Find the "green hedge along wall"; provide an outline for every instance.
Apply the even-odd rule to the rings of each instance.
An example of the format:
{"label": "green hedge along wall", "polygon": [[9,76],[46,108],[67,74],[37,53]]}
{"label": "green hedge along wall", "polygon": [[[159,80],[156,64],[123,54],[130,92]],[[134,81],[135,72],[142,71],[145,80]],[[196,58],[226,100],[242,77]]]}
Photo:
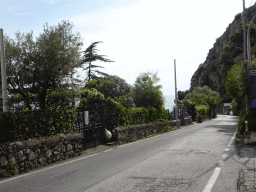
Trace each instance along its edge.
{"label": "green hedge along wall", "polygon": [[117,102],[110,98],[109,98],[107,99],[106,100],[106,108],[108,123],[108,129],[117,127],[121,126],[132,125],[145,124],[157,122],[163,122],[168,121],[168,114],[167,110],[162,107],[162,108],[157,110],[153,107],[150,106],[146,108],[142,107],[125,108],[121,103]]}
{"label": "green hedge along wall", "polygon": [[70,107],[66,107],[66,108],[31,111],[12,112],[0,113],[0,143],[20,141],[25,140],[37,138],[54,136],[61,133],[74,133],[74,108]]}

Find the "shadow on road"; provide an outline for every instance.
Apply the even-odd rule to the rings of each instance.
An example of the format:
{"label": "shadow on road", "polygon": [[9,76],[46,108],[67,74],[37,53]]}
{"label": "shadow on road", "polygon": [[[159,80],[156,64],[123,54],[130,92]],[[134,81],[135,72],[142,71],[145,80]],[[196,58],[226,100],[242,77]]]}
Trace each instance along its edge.
{"label": "shadow on road", "polygon": [[205,127],[206,128],[216,128],[217,130],[217,131],[226,133],[227,134],[233,135],[234,133],[234,129],[236,129],[236,125],[210,125]]}

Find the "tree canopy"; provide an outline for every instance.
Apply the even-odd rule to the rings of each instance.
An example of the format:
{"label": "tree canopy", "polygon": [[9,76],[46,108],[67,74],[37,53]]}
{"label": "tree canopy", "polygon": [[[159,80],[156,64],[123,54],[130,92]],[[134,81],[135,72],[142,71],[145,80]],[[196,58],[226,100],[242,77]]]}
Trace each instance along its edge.
{"label": "tree canopy", "polygon": [[186,95],[183,101],[182,101],[184,106],[193,104],[201,110],[205,110],[208,107],[207,111],[208,115],[212,115],[211,114],[212,109],[216,107],[218,103],[220,96],[218,92],[214,91],[213,91],[206,85],[202,87],[195,87],[192,92],[191,92],[187,94]]}
{"label": "tree canopy", "polygon": [[164,101],[163,96],[161,90],[162,86],[160,85],[155,85],[161,80],[157,77],[157,73],[149,72],[145,73],[143,73],[138,76],[134,84],[133,91],[133,95],[134,101],[137,107],[146,107],[150,106],[155,108],[158,109],[162,108],[164,104]]}
{"label": "tree canopy", "polygon": [[61,87],[70,88],[70,83],[78,80],[74,78],[75,69],[81,66],[80,49],[82,45],[81,38],[79,33],[72,33],[73,24],[68,21],[63,21],[56,26],[49,27],[47,23],[44,27],[43,31],[35,41],[33,37],[33,32],[25,34],[18,32],[16,34],[16,41],[5,35],[5,53],[8,87],[10,93],[21,95],[26,104],[27,109],[31,109],[31,104],[37,103],[42,110],[47,107],[47,98],[50,92],[57,89],[58,91],[66,89],[59,89]]}
{"label": "tree canopy", "polygon": [[91,63],[97,61],[110,62],[114,62],[110,60],[105,58],[105,55],[98,55],[97,52],[96,45],[103,42],[99,41],[91,44],[84,52],[83,60],[83,64],[88,65],[88,66],[83,69],[86,70],[87,70],[87,76],[86,80],[90,81],[91,80],[97,79],[99,77],[95,74],[99,74],[104,76],[108,76],[108,74],[95,69],[96,68],[104,68],[104,67],[96,65],[94,65]]}
{"label": "tree canopy", "polygon": [[86,83],[85,87],[88,88],[94,88],[103,93],[106,98],[109,97],[113,97],[111,98],[118,97],[128,94],[130,92],[131,88],[127,82],[123,79],[115,75],[111,76],[107,76],[102,78],[99,78],[95,80],[91,80],[91,81]]}

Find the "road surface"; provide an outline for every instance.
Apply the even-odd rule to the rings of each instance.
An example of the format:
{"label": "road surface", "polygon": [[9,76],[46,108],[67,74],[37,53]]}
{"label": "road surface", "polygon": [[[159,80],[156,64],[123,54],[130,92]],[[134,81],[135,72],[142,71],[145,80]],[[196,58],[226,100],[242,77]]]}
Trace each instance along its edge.
{"label": "road surface", "polygon": [[164,191],[183,192],[211,192],[232,192],[236,191],[237,185],[238,174],[241,167],[246,167],[249,162],[243,162],[236,154],[236,149],[234,146],[234,138],[238,117],[234,116],[220,115],[215,119],[194,124],[175,131],[127,144],[109,148],[108,150],[91,155],[76,158],[72,160],[30,172],[29,173],[6,179],[0,181],[0,192],[19,192],[30,192],[34,191],[39,192],[69,192],[73,191],[78,192],[147,192],[160,192]]}

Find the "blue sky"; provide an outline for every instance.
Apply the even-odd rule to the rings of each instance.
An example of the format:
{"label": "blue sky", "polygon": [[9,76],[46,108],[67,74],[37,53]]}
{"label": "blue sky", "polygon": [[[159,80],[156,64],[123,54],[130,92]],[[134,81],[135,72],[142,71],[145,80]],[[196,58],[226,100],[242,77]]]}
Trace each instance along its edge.
{"label": "blue sky", "polygon": [[[57,25],[62,20],[68,20],[74,23],[74,32],[79,32],[83,38],[84,45],[83,50],[93,42],[98,41],[104,42],[98,45],[99,53],[107,56],[115,63],[95,63],[105,67],[102,71],[125,79],[129,84],[133,84],[140,73],[150,71],[158,72],[158,76],[161,78],[160,84],[163,86],[162,91],[164,95],[174,95],[174,73],[173,64],[175,58],[177,63],[177,84],[178,90],[184,91],[190,88],[190,81],[193,74],[199,65],[205,61],[208,52],[212,47],[218,37],[222,35],[237,13],[242,12],[242,0],[216,0],[212,1],[206,0],[182,0],[184,1],[173,0],[62,0],[0,0],[0,26],[8,36],[14,38],[14,33],[18,31],[22,32],[28,32],[33,31],[35,38],[43,31],[43,25],[47,22],[49,26]],[[246,0],[246,7],[255,3],[255,1]],[[79,74],[84,78],[83,73]]]}

